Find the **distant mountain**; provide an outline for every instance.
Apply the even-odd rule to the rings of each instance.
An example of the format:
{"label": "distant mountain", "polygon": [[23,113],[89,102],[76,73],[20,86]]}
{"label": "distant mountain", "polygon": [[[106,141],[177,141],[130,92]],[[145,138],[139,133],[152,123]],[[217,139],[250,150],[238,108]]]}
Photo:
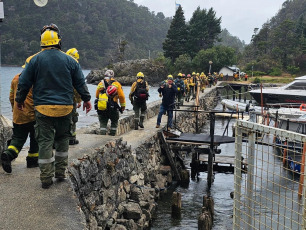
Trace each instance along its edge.
{"label": "distant mountain", "polygon": [[157,52],[162,52],[162,43],[165,38],[171,22],[171,18],[165,18],[163,14],[151,12],[145,7],[139,6],[132,1],[122,0],[55,0],[49,1],[45,7],[37,7],[32,0],[23,1],[17,0],[4,1],[4,7],[5,17],[2,23],[0,23],[1,37],[1,48],[2,64],[11,65],[22,65],[27,57],[39,51],[40,49],[40,29],[45,25],[52,23],[56,24],[60,29],[62,40],[62,49],[65,51],[73,47],[78,49],[80,56],[80,63],[83,68],[98,68],[118,61],[130,59],[138,59],[158,56]]}
{"label": "distant mountain", "polygon": [[243,51],[245,46],[246,46],[245,42],[240,40],[238,37],[231,35],[227,29],[223,29],[219,35],[218,37],[219,41],[214,44],[217,45],[222,45],[228,47],[234,48],[237,52],[241,52]]}
{"label": "distant mountain", "polygon": [[288,72],[292,74],[304,73],[306,70],[306,0],[286,0],[282,5],[282,7],[276,15],[263,25],[261,29],[255,28],[251,43],[246,47],[240,62],[248,71],[252,69],[273,75],[283,72]]}

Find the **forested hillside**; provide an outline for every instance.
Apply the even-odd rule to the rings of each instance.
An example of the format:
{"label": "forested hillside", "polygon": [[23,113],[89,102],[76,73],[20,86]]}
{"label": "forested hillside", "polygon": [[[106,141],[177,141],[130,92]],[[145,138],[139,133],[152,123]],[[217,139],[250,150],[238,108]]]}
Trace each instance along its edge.
{"label": "forested hillside", "polygon": [[0,24],[1,36],[1,40],[2,64],[11,65],[22,65],[28,56],[40,50],[40,30],[44,25],[52,23],[56,24],[60,29],[62,37],[62,49],[65,51],[72,47],[76,47],[79,51],[80,55],[80,62],[83,68],[98,68],[119,61],[129,59],[148,58],[150,53],[151,57],[156,57],[158,52],[162,52],[162,44],[165,38],[172,19],[165,18],[163,14],[150,12],[147,7],[139,6],[132,1],[122,0],[55,0],[49,1],[45,7],[37,7],[32,0],[9,0],[4,2],[5,20]]}
{"label": "forested hillside", "polygon": [[251,70],[253,66],[254,71],[259,71],[263,74],[279,75],[283,71],[295,74],[305,73],[306,69],[306,0],[288,0],[283,3],[279,13],[261,27],[263,28],[255,28],[253,37],[250,45],[246,47],[243,57],[240,62],[245,66],[246,70]]}

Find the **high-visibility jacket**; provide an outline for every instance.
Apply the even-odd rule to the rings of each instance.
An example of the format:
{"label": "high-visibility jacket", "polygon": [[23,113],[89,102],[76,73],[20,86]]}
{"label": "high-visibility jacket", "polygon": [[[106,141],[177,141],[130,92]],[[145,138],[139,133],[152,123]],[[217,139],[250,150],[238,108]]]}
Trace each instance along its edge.
{"label": "high-visibility jacket", "polygon": [[18,124],[24,124],[29,123],[35,121],[34,107],[32,91],[32,87],[30,90],[24,102],[24,106],[23,111],[22,111],[17,108],[17,104],[15,101],[16,94],[18,86],[19,78],[20,74],[17,74],[13,79],[11,83],[10,93],[9,98],[12,108],[13,112],[13,123]]}
{"label": "high-visibility jacket", "polygon": [[117,89],[117,94],[113,99],[114,102],[118,103],[118,99],[120,103],[121,108],[126,106],[126,102],[124,93],[121,85],[118,81],[113,78],[111,78],[111,79],[107,81],[103,80],[98,84],[96,91],[96,98],[99,98],[99,94],[101,91],[106,89],[108,85],[114,85]]}
{"label": "high-visibility jacket", "polygon": [[[142,83],[144,80],[142,79],[137,79],[137,81],[136,81],[132,84],[129,96],[129,99],[132,100],[132,96],[136,89],[137,83],[140,82]],[[148,93],[149,89],[149,86],[147,81],[145,81],[146,83],[146,90]]]}

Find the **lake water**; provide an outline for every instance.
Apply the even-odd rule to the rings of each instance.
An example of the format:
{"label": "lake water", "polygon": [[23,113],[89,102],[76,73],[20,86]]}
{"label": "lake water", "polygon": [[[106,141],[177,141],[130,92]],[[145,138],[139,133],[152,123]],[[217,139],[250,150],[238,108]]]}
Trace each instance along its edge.
{"label": "lake water", "polygon": [[[23,69],[20,67],[1,67],[0,70],[1,92],[1,114],[10,119],[12,119],[12,113],[11,106],[9,100],[9,93],[10,89],[11,81],[16,74],[20,73]],[[78,109],[79,115],[79,121],[77,124],[77,128],[85,127],[99,121],[98,120],[97,114],[94,108],[87,114],[83,111],[82,112],[82,107]],[[157,87],[151,87],[149,92],[150,96],[148,102],[152,102],[160,99],[157,91]],[[127,111],[132,110],[132,106],[128,98],[131,86],[122,86],[126,97],[126,107]],[[98,86],[90,84],[87,84],[89,90],[91,94],[91,101],[92,105],[94,104],[96,88]],[[82,70],[85,77],[90,73],[90,70]]]}

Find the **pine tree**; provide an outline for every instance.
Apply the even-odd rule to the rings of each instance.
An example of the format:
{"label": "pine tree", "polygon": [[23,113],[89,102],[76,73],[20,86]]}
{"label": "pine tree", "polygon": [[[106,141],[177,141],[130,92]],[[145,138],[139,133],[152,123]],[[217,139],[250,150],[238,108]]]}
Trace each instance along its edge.
{"label": "pine tree", "polygon": [[181,55],[186,53],[187,52],[186,48],[187,36],[187,27],[185,23],[185,20],[184,13],[181,6],[179,6],[169,28],[167,36],[163,44],[164,56],[167,57],[171,58],[172,62]]}
{"label": "pine tree", "polygon": [[217,42],[218,36],[221,32],[221,18],[216,18],[216,13],[211,7],[208,11],[205,9],[201,10],[199,6],[196,11],[194,11],[193,15],[189,23],[189,39],[188,37],[189,51],[190,55],[193,57],[202,49],[207,49],[213,47],[215,40]]}

